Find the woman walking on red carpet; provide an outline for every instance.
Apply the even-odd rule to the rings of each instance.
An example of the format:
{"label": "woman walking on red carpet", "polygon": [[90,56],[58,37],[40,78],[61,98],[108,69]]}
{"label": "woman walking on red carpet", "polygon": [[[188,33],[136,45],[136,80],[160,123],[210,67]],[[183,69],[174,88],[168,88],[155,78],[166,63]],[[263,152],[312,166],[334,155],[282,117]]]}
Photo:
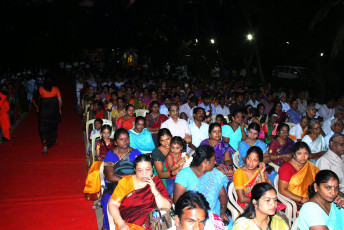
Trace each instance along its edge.
{"label": "woman walking on red carpet", "polygon": [[40,103],[38,113],[39,133],[41,137],[41,141],[43,145],[43,154],[47,154],[48,148],[57,143],[57,127],[60,120],[62,104],[62,100],[61,96],[60,91],[57,86],[53,86],[52,78],[46,78],[43,87],[39,87]]}

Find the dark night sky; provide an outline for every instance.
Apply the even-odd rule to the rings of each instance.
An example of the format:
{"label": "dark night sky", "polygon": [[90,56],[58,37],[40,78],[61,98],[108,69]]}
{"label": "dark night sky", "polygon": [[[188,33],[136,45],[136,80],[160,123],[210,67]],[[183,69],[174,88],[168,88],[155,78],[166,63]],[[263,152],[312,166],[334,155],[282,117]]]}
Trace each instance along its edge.
{"label": "dark night sky", "polygon": [[159,0],[137,0],[130,6],[130,1],[124,0],[65,1],[60,0],[7,0],[1,2],[1,10],[3,38],[1,58],[3,62],[16,60],[20,58],[39,62],[41,60],[55,61],[69,57],[71,53],[76,53],[83,48],[107,47],[108,48],[119,47],[123,49],[134,47],[144,53],[154,57],[159,55],[177,59],[180,54],[181,41],[199,39],[199,54],[209,53],[210,46],[209,41],[210,37],[215,37],[217,47],[227,65],[242,65],[243,61],[252,48],[245,39],[245,35],[249,32],[253,32],[260,50],[261,56],[264,64],[270,67],[278,64],[299,65],[310,65],[322,52],[329,55],[334,36],[340,24],[335,18],[339,15],[333,12],[312,30],[308,28],[314,16],[323,5],[325,1],[271,0]]}

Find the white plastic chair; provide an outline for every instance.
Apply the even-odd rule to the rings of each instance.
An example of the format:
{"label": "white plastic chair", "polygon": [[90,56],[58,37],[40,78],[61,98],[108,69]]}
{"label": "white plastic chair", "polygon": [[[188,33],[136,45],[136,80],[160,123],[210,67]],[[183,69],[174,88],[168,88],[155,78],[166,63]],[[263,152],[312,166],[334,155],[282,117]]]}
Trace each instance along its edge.
{"label": "white plastic chair", "polygon": [[224,118],[226,119],[227,123],[228,125],[229,123],[229,119],[228,115],[225,115]]}
{"label": "white plastic chair", "polygon": [[233,162],[234,166],[236,169],[239,168],[239,151],[236,151],[233,155]]}
{"label": "white plastic chair", "polygon": [[234,187],[234,183],[231,183],[228,189],[228,194],[229,202],[227,203],[227,207],[230,211],[232,215],[232,220],[235,221],[239,216],[239,215],[243,213],[244,211],[239,205],[237,202],[237,194]]}
{"label": "white plastic chair", "polygon": [[286,205],[285,213],[289,221],[289,225],[290,227],[295,220],[296,220],[297,216],[296,217],[297,210],[297,206],[295,202],[289,198],[284,196],[283,195],[279,193],[278,186],[279,176],[278,174],[275,178],[274,185],[276,189],[277,193],[277,197],[279,201],[280,201],[285,205]]}
{"label": "white plastic chair", "polygon": [[295,123],[287,122],[286,123],[289,127],[289,129],[296,125]]}
{"label": "white plastic chair", "polygon": [[148,112],[149,114],[149,110],[143,109],[136,109],[135,111],[136,117],[140,116],[145,117]]}
{"label": "white plastic chair", "polygon": [[116,230],[116,228],[114,220],[109,212],[108,205],[107,203],[107,213],[108,219],[110,230]]}
{"label": "white plastic chair", "polygon": [[280,167],[272,162],[271,161],[268,165],[272,166],[277,173],[279,169],[279,168]]}
{"label": "white plastic chair", "polygon": [[90,129],[89,131],[89,126],[92,125],[92,130],[94,127],[94,123],[95,119],[93,119],[86,122],[85,135],[85,139],[84,137],[85,141],[86,155],[87,158],[88,154],[88,149],[90,144],[89,141],[89,135]]}
{"label": "white plastic chair", "polygon": [[101,185],[101,194],[103,194],[104,189],[105,185],[104,176],[104,163],[103,161],[100,167],[99,172],[99,173]]}
{"label": "white plastic chair", "polygon": [[292,226],[291,225],[291,230],[299,230],[298,225],[298,217],[294,222]]}
{"label": "white plastic chair", "polygon": [[99,133],[97,133],[92,136],[91,147],[92,155],[93,163],[95,160],[96,151],[95,149],[96,139],[101,137],[101,134]]}
{"label": "white plastic chair", "polygon": [[89,104],[85,106],[85,110],[84,110],[87,114],[89,107],[90,109],[90,104]]}

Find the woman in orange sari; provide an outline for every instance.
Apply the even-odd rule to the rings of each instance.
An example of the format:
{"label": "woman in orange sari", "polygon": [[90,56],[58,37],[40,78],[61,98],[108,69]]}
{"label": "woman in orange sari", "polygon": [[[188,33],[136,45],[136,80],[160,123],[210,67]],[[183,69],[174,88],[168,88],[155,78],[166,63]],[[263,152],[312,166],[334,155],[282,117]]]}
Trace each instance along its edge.
{"label": "woman in orange sari", "polygon": [[304,142],[297,142],[293,148],[293,156],[291,160],[284,163],[279,169],[279,176],[278,187],[279,193],[293,200],[297,203],[299,209],[302,205],[308,201],[309,197],[308,190],[308,186],[314,182],[316,174],[320,171],[316,166],[309,161],[309,156],[311,152],[308,145]]}
{"label": "woman in orange sari", "polygon": [[135,110],[133,105],[131,104],[127,104],[125,108],[125,115],[119,118],[116,123],[117,128],[123,128],[127,130],[129,130],[133,128],[136,117],[134,116]]}
{"label": "woman in orange sari", "polygon": [[144,155],[140,155],[135,159],[134,164],[135,174],[124,176],[119,182],[114,191],[108,204],[109,212],[113,219],[116,225],[116,229],[122,229],[143,230],[148,227],[148,215],[154,208],[165,209],[171,209],[171,200],[167,191],[160,178],[156,176],[153,176],[153,169],[150,156]]}
{"label": "woman in orange sari", "polygon": [[248,149],[245,162],[245,165],[237,169],[234,174],[233,180],[234,186],[238,196],[238,200],[237,201],[240,206],[244,209],[248,207],[248,205],[251,201],[251,191],[254,186],[255,185],[262,182],[270,182],[267,173],[265,172],[266,168],[263,159],[263,153],[260,147],[253,146]]}

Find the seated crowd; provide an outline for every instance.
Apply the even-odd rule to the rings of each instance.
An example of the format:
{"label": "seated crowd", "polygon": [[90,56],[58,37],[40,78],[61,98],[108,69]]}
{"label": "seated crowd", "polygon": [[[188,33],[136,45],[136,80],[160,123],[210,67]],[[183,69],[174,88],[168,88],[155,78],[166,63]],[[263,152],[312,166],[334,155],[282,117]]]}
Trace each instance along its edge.
{"label": "seated crowd", "polygon": [[[188,229],[188,226],[197,225],[198,229],[214,229],[219,222],[226,226],[218,229],[289,229],[290,222],[281,214],[286,207],[283,203],[277,202],[277,195],[280,194],[296,203],[299,214],[298,220],[301,230],[317,226],[326,226],[318,229],[337,229],[343,222],[344,164],[343,160],[344,150],[343,120],[344,116],[344,96],[329,99],[325,104],[321,105],[311,100],[307,91],[301,91],[298,98],[294,97],[294,92],[273,91],[270,84],[256,88],[247,86],[240,82],[234,82],[224,79],[180,79],[176,76],[164,78],[162,73],[149,74],[141,72],[117,74],[113,79],[107,77],[102,80],[81,68],[76,70],[79,111],[83,112],[85,120],[95,119],[95,122],[104,119],[109,120],[111,124],[93,125],[101,134],[101,138],[97,141],[95,159],[103,161],[106,186],[101,202],[104,215],[103,222],[103,229],[110,229],[108,212],[118,229],[146,229],[151,211],[155,209],[171,209],[171,204],[175,203],[175,229]],[[232,184],[237,195],[237,204],[242,210],[241,215],[234,223],[227,208],[228,200],[228,190]],[[149,76],[155,76],[156,81],[150,80]],[[146,110],[142,116],[142,109]]]}

